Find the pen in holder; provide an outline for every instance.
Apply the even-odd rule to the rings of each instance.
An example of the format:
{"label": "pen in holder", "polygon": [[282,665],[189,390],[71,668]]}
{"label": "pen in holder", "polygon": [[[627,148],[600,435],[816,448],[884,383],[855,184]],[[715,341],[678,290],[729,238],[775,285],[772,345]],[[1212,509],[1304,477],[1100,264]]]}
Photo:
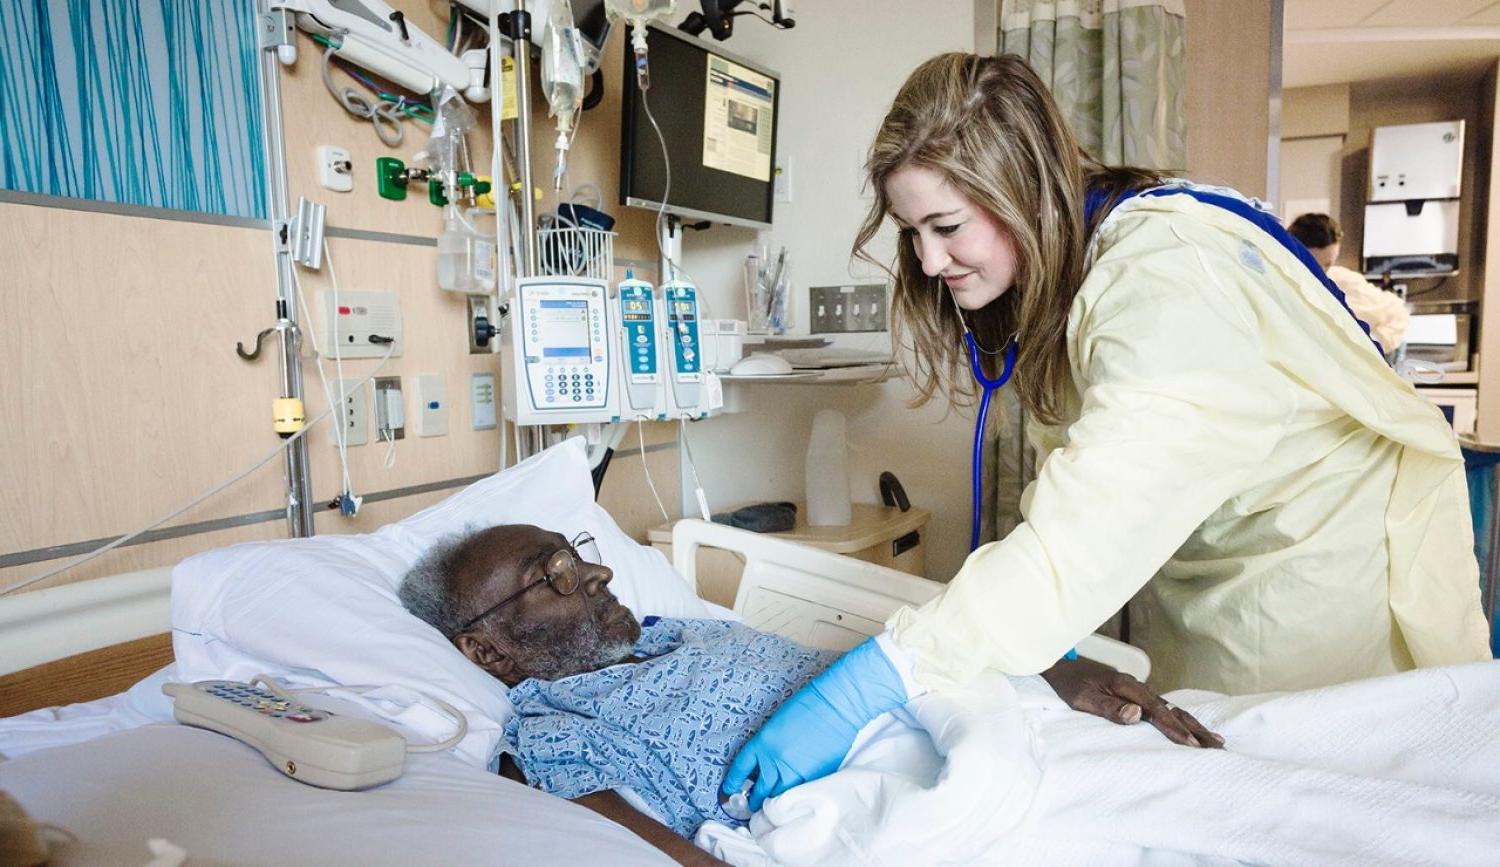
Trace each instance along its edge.
{"label": "pen in holder", "polygon": [[747,309],[748,332],[764,334],[784,334],[790,325],[790,309],[789,305],[790,279],[787,250],[783,246],[773,259],[763,251],[747,256],[744,267],[744,278]]}

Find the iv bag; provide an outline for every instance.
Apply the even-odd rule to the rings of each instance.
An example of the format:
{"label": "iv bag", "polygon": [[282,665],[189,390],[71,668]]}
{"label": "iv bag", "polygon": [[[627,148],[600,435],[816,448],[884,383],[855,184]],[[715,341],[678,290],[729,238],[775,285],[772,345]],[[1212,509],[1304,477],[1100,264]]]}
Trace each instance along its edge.
{"label": "iv bag", "polygon": [[563,118],[570,126],[574,113],[581,107],[583,86],[581,38],[575,24],[570,3],[557,2],[550,4],[541,47],[541,77],[542,89],[550,108],[549,115]]}
{"label": "iv bag", "polygon": [[673,14],[676,8],[676,0],[605,0],[606,10],[611,17],[626,19],[633,24],[640,24],[648,21],[665,19]]}

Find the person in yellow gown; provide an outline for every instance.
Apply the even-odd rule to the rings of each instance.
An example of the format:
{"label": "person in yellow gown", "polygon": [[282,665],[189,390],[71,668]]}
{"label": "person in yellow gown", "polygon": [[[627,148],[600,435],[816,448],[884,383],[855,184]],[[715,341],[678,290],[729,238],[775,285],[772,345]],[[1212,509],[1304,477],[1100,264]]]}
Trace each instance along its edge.
{"label": "person in yellow gown", "polygon": [[[954,53],[925,62],[905,82],[875,137],[867,167],[875,202],[855,244],[862,253],[888,218],[901,231],[893,270],[895,319],[914,349],[913,374],[924,398],[968,394],[966,339],[971,334],[992,377],[1012,337],[1019,347],[1014,381],[1040,455],[1037,477],[1022,497],[1023,522],[1003,539],[975,550],[942,594],[920,608],[899,610],[882,634],[855,648],[788,701],[735,758],[722,788],[733,793],[754,779],[751,804],[834,770],[863,723],[925,691],[962,684],[987,667],[1018,676],[1041,672],[1071,705],[1125,721],[1124,699],[1133,699],[1155,722],[1176,712],[1154,695],[1058,658],[1143,589],[1144,647],[1153,659],[1152,688],[1194,687],[1234,694],[1301,689],[1408,669],[1488,658],[1463,466],[1455,436],[1439,412],[1389,369],[1375,343],[1308,255],[1271,216],[1237,193],[1171,181],[1151,171],[1101,166],[1082,153],[1044,85],[1020,59]],[[1199,726],[1179,742],[1217,746]]]}

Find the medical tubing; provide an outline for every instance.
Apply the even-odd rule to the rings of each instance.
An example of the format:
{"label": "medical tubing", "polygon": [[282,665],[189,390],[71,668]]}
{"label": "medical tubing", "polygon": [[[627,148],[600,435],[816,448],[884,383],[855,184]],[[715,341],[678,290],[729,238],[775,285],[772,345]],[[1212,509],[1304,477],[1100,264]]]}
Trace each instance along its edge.
{"label": "medical tubing", "polygon": [[[319,693],[326,694],[331,690],[341,690],[359,694],[385,688],[379,685],[333,685],[325,687],[306,687],[289,689],[281,686],[271,675],[263,673],[255,676],[251,681],[251,685],[259,685],[284,700],[297,701],[296,696],[300,694]],[[408,742],[407,753],[436,752],[452,748],[462,741],[468,731],[467,717],[464,713],[452,705],[434,696],[419,690],[412,690],[437,705],[453,719],[456,725],[456,733],[438,743],[414,745]]]}
{"label": "medical tubing", "polygon": [[698,503],[702,520],[706,522],[711,521],[711,512],[707,504],[706,496],[696,467],[688,441],[687,430],[687,419],[682,417],[679,421],[679,438],[689,469],[694,481],[696,499]]}
{"label": "medical tubing", "polygon": [[[399,147],[404,137],[404,129],[397,111],[404,108],[404,100],[393,103],[372,101],[350,87],[339,88],[332,80],[330,69],[333,55],[341,45],[331,39],[323,55],[321,71],[323,82],[330,93],[346,111],[354,116],[370,120],[379,138],[389,147]],[[382,121],[388,123],[389,127],[383,125]]]}
{"label": "medical tubing", "polygon": [[[318,344],[316,331],[313,326],[314,314],[308,303],[296,267],[292,271],[294,288],[304,316],[302,320],[314,348],[314,362],[329,408],[345,405],[346,393],[344,387],[337,317],[333,317],[333,344],[339,387],[339,400],[335,403],[332,390],[322,365],[322,354],[317,349]],[[339,454],[342,476],[343,494],[352,495],[352,484],[347,461],[347,433],[344,425],[340,423],[334,427],[334,435]],[[339,306],[338,286],[326,237],[323,242],[324,257],[328,261],[333,288],[333,304],[335,309]]]}
{"label": "medical tubing", "polygon": [[[303,428],[280,442],[274,449],[243,471],[175,510],[137,530],[121,537],[60,567],[0,589],[0,596],[5,596],[62,573],[99,557],[174,518],[188,511],[225,489],[238,482],[276,457],[320,422],[332,413],[333,408],[329,407],[321,413],[304,424]],[[372,371],[355,388],[359,388],[374,378],[391,356],[395,346],[394,342],[388,344],[387,352]]]}
{"label": "medical tubing", "polygon": [[638,420],[636,425],[638,434],[639,452],[642,462],[642,467],[648,486],[665,522],[670,523],[671,519],[659,495],[651,475],[647,461],[643,429],[644,420]]}

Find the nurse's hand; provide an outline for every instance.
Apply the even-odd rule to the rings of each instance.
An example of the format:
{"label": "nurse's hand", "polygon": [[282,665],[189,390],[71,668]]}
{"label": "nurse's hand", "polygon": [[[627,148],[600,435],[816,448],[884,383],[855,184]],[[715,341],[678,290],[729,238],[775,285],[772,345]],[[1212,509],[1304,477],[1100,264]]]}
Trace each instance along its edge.
{"label": "nurse's hand", "polygon": [[1093,714],[1120,724],[1134,724],[1144,718],[1174,743],[1193,747],[1222,748],[1225,739],[1209,730],[1187,712],[1170,704],[1139,680],[1101,663],[1081,658],[1074,660],[1062,660],[1041,674],[1059,696],[1073,709]]}
{"label": "nurse's hand", "polygon": [[906,702],[906,691],[899,675],[873,638],[848,652],[784,703],[754,737],[746,743],[729,767],[721,789],[726,796],[740,792],[753,776],[754,785],[749,794],[749,809],[759,811],[764,801],[802,783],[822,777],[837,770],[863,725]]}

